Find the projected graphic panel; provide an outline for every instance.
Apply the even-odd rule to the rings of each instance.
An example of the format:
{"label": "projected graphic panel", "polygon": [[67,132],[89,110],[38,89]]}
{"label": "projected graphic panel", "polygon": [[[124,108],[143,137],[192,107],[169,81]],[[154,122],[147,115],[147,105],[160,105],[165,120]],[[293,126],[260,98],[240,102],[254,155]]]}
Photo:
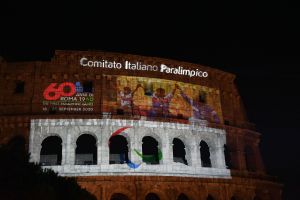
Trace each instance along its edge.
{"label": "projected graphic panel", "polygon": [[43,94],[43,111],[48,112],[89,112],[93,111],[93,104],[94,98],[92,85],[87,85],[84,87],[81,82],[77,82],[73,83],[71,82],[64,82],[62,83],[51,83],[44,89]]}
{"label": "projected graphic panel", "polygon": [[188,122],[195,120],[206,120],[210,122],[219,123],[223,122],[220,100],[219,90],[203,86],[167,80],[152,78],[125,76],[104,76],[103,87],[107,92],[103,93],[103,112],[119,115],[130,116],[140,116],[151,120],[162,119],[185,120]]}

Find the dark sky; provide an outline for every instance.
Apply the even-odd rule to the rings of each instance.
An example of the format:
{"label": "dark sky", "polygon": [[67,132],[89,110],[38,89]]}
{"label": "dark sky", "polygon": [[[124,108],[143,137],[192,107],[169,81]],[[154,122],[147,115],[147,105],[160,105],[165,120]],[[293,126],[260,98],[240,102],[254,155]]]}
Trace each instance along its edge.
{"label": "dark sky", "polygon": [[262,133],[261,149],[268,172],[278,176],[288,186],[285,195],[291,197],[300,186],[295,183],[300,177],[299,119],[300,111],[299,107],[300,97],[299,91],[300,59],[299,44],[299,6],[288,1],[241,4],[237,2],[220,5],[213,3],[213,5],[171,4],[146,4],[134,5],[115,3],[111,5],[103,4],[92,5],[87,3],[58,5],[40,3],[42,5],[15,4],[12,0],[8,3],[4,3],[0,16],[1,27],[0,54],[8,61],[27,60],[49,60],[52,56],[55,49],[84,50],[93,49],[162,57],[208,65],[237,75],[236,82],[247,109],[249,119],[257,125],[258,131]]}

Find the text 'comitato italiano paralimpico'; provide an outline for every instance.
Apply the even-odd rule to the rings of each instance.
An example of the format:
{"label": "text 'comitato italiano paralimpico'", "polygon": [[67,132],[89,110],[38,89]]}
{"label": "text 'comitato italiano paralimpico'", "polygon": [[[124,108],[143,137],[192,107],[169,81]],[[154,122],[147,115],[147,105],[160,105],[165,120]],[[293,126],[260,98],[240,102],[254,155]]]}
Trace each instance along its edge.
{"label": "text 'comitato italiano paralimpico'", "polygon": [[90,60],[86,57],[82,57],[80,60],[80,65],[84,67],[97,68],[117,69],[118,70],[123,69],[128,70],[149,71],[171,74],[183,75],[191,77],[201,77],[205,78],[208,77],[208,72],[199,70],[197,69],[187,69],[181,66],[174,67],[170,67],[165,64],[156,65],[152,65],[144,64],[141,62],[135,62],[127,61],[127,60],[123,63],[114,61],[102,60]]}

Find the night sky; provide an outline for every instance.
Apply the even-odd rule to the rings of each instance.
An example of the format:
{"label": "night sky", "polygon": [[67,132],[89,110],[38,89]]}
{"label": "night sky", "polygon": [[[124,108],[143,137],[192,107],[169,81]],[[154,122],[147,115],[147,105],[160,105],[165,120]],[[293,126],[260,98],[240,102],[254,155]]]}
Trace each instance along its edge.
{"label": "night sky", "polygon": [[300,110],[299,106],[300,98],[299,90],[300,60],[300,51],[299,14],[299,7],[287,1],[278,3],[270,2],[243,5],[236,3],[220,5],[167,5],[157,4],[133,5],[116,3],[112,5],[99,4],[91,5],[86,3],[62,5],[40,5],[16,4],[12,1],[3,5],[0,15],[1,28],[0,35],[0,55],[9,61],[50,60],[55,49],[76,50],[100,50],[168,58],[211,66],[237,75],[236,82],[245,105],[250,122],[256,123],[258,132],[262,133],[261,149],[266,167],[269,174],[276,175],[286,186],[284,197],[291,200],[300,190],[300,186],[297,182],[300,178],[300,151],[299,144],[300,135],[299,121]]}

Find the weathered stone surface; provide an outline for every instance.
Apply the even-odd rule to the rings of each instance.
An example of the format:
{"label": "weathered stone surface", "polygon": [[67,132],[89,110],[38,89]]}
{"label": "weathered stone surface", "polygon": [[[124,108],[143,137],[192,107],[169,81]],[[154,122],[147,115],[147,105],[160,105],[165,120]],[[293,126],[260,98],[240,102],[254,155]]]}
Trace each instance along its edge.
{"label": "weathered stone surface", "polygon": [[[31,126],[30,139],[29,148],[31,156],[30,161],[40,163],[40,157],[41,145],[44,139],[50,136],[58,136],[62,139],[63,159],[62,165],[49,167],[64,176],[83,176],[110,175],[146,175],[151,176],[155,175],[168,176],[199,177],[226,178],[230,178],[230,171],[225,167],[224,152],[223,147],[226,142],[226,134],[224,130],[206,127],[187,125],[189,124],[174,124],[161,122],[124,120],[104,119],[92,120],[94,119],[85,119],[81,120],[75,119],[37,119],[31,121]],[[159,165],[147,165],[140,160],[136,162],[142,163],[140,167],[136,169],[132,169],[125,164],[108,164],[109,156],[109,146],[108,148],[109,139],[113,132],[123,127],[132,126],[121,133],[127,138],[130,153],[129,157],[130,161],[133,149],[130,147],[134,146],[138,149],[141,149],[143,136],[151,136],[158,141],[158,148],[162,150],[163,156]],[[98,154],[98,161],[97,165],[75,165],[75,151],[77,138],[83,134],[89,134],[95,137],[97,142],[97,148],[102,150]],[[170,146],[174,138],[179,138],[184,141],[187,153],[189,153],[189,149],[194,148],[192,154],[187,156],[188,166],[181,163],[173,162],[172,147]],[[200,141],[206,141],[211,150],[211,156],[212,168],[201,167],[200,150]],[[131,144],[135,141],[135,145]]]}

